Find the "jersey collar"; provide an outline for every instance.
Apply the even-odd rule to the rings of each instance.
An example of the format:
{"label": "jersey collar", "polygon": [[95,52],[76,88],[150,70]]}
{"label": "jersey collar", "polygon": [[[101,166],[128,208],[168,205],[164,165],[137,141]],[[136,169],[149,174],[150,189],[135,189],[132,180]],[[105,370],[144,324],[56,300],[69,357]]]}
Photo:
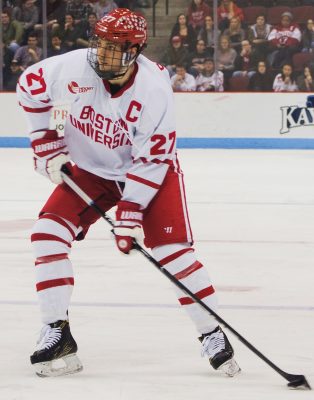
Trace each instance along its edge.
{"label": "jersey collar", "polygon": [[124,92],[130,88],[133,84],[137,73],[138,71],[138,65],[135,61],[133,73],[130,77],[130,78],[124,86],[122,86],[120,90],[113,95],[111,94],[109,82],[107,80],[103,80],[103,83],[106,91],[110,94],[112,98],[116,98],[122,96]]}

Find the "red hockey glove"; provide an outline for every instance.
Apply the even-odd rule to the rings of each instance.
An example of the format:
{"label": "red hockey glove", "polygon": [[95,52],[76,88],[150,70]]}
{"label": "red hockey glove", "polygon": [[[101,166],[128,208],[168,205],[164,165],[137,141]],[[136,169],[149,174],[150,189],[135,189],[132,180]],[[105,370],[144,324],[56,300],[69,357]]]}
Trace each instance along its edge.
{"label": "red hockey glove", "polygon": [[58,136],[58,132],[55,130],[46,130],[42,131],[36,131],[31,134],[32,143],[31,144],[34,151],[34,166],[36,171],[44,176],[48,177],[53,183],[58,184],[62,183],[61,170],[62,165],[68,163],[68,167],[70,168],[71,164],[69,163],[70,159],[66,145],[63,138]]}
{"label": "red hockey glove", "polygon": [[113,230],[115,235],[116,244],[120,251],[128,255],[133,247],[133,240],[140,240],[142,236],[142,225],[143,213],[140,209],[140,205],[132,202],[124,201],[119,201],[116,213],[116,222]]}

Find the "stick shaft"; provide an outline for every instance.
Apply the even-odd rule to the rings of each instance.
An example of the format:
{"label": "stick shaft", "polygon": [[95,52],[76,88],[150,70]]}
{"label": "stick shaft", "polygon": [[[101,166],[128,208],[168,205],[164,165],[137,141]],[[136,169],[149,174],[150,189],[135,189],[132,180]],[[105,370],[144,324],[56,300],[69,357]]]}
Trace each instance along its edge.
{"label": "stick shaft", "polygon": [[[249,349],[285,379],[290,382],[300,375],[289,374],[281,369],[263,354],[228,323],[193,293],[184,285],[172,275],[140,245],[134,240],[134,248],[144,255],[144,257],[150,261],[153,265],[175,285],[190,297],[217,320],[221,324],[231,332]],[[61,172],[62,177],[65,183],[80,197],[90,206],[96,211],[113,227],[114,224],[110,217],[98,207],[92,199],[65,173]]]}

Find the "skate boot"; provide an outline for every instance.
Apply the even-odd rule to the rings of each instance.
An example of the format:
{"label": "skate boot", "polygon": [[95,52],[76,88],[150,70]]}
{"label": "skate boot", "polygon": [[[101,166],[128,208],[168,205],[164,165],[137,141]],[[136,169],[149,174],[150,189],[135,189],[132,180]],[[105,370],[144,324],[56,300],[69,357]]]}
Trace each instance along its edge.
{"label": "skate boot", "polygon": [[209,361],[212,367],[216,370],[221,370],[228,376],[232,377],[241,371],[241,370],[237,363],[233,358],[234,352],[232,347],[227,337],[220,327],[218,326],[215,330],[209,333],[202,335],[199,339],[202,344],[201,354],[203,358],[206,354],[209,358]]}
{"label": "skate boot", "polygon": [[41,332],[36,351],[30,357],[31,365],[32,363],[35,367],[36,374],[41,377],[47,377],[64,375],[78,372],[83,369],[81,362],[76,355],[77,349],[77,345],[71,334],[69,323],[67,320],[62,321],[60,320],[44,326]]}

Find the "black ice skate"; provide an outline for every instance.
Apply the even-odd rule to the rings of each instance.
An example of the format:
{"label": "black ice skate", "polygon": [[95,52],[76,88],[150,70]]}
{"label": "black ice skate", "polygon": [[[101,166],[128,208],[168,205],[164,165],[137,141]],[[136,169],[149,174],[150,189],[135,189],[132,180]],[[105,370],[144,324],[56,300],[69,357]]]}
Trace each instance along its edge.
{"label": "black ice skate", "polygon": [[227,337],[220,327],[218,326],[215,330],[210,333],[202,335],[199,339],[202,344],[201,354],[203,358],[206,354],[209,358],[209,362],[215,370],[221,370],[228,376],[232,377],[241,371],[241,370],[237,363],[233,358],[234,352],[232,347]]}
{"label": "black ice skate", "polygon": [[[31,363],[35,366],[36,374],[41,377],[47,377],[64,375],[78,372],[83,369],[81,362],[76,355],[77,349],[77,345],[71,334],[70,329],[69,322],[65,320],[63,321],[59,320],[59,321],[46,325],[42,329],[36,351],[30,357]],[[59,364],[54,366],[53,364]]]}

